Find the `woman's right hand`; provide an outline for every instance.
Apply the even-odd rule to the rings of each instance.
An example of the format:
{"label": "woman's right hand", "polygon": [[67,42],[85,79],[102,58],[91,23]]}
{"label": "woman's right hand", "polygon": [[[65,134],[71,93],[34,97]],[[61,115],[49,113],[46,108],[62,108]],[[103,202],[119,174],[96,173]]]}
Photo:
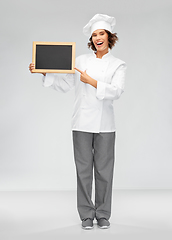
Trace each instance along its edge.
{"label": "woman's right hand", "polygon": [[[34,63],[30,63],[29,68],[30,72],[33,73],[32,71],[35,69],[35,64]],[[46,76],[46,73],[41,73],[45,76]]]}
{"label": "woman's right hand", "polygon": [[35,67],[34,63],[30,63],[29,68],[30,72],[33,73],[32,70],[36,69],[35,68]]}

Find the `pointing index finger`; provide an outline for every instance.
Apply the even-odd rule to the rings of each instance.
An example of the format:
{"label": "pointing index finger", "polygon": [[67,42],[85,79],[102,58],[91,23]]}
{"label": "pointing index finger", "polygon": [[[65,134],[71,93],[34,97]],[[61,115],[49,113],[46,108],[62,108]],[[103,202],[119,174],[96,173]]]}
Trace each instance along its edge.
{"label": "pointing index finger", "polygon": [[81,73],[82,74],[84,72],[79,69],[75,67],[74,69]]}

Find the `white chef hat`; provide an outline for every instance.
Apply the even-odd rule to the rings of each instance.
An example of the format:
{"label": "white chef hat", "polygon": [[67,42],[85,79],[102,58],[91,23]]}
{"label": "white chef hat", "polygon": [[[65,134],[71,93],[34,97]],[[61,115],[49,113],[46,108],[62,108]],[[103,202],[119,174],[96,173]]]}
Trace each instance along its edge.
{"label": "white chef hat", "polygon": [[88,36],[92,37],[91,36],[94,31],[98,29],[104,29],[109,31],[112,32],[114,27],[116,23],[116,19],[113,17],[103,14],[96,14],[88,23],[83,29],[83,33],[87,36]]}

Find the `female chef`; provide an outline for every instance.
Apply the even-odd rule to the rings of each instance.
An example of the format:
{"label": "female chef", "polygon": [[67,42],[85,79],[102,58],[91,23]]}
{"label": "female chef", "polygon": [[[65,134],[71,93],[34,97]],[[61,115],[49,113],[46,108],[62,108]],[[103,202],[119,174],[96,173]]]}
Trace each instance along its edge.
{"label": "female chef", "polygon": [[[96,14],[83,29],[84,34],[89,37],[89,41],[88,46],[94,51],[90,54],[82,55],[76,58],[76,70],[75,74],[60,75],[51,73],[44,74],[43,79],[43,86],[50,87],[58,91],[66,92],[75,87],[75,93],[74,110],[72,118],[72,127],[74,155],[77,177],[77,206],[83,229],[92,229],[94,217],[97,221],[98,228],[104,229],[110,227],[109,219],[111,215],[111,206],[112,188],[114,165],[115,133],[116,129],[114,120],[113,101],[120,97],[124,90],[124,82],[126,67],[125,62],[111,55],[110,50],[115,44],[118,39],[117,34],[112,32],[116,22],[114,17],[102,14]],[[92,200],[92,191],[93,169],[94,167],[95,191],[95,204]],[[35,68],[32,62],[29,66],[31,72]]]}

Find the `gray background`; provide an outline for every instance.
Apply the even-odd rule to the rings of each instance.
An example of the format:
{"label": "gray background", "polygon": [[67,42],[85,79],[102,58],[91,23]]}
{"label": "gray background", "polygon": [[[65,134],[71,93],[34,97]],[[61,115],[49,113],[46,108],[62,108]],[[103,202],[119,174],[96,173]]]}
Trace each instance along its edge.
{"label": "gray background", "polygon": [[71,119],[74,96],[74,91],[64,94],[42,87],[42,74],[30,74],[27,67],[32,60],[32,41],[76,41],[76,56],[91,52],[87,48],[87,38],[82,33],[82,28],[95,13],[103,13],[117,17],[116,31],[120,41],[112,51],[113,55],[125,61],[128,65],[125,91],[120,100],[114,102],[117,128],[116,159],[114,181],[114,189],[172,189],[172,176],[171,172],[172,166],[172,117],[171,108],[172,104],[171,93],[172,84],[171,79],[172,72],[171,68],[172,40],[171,26],[172,20],[172,0],[101,0],[97,1],[89,0],[85,1],[73,0],[54,1],[34,0],[27,1],[21,0],[8,0],[0,2],[0,52],[1,56],[0,69],[1,82],[0,91],[0,190],[71,190],[76,189],[76,182],[71,133]]}

